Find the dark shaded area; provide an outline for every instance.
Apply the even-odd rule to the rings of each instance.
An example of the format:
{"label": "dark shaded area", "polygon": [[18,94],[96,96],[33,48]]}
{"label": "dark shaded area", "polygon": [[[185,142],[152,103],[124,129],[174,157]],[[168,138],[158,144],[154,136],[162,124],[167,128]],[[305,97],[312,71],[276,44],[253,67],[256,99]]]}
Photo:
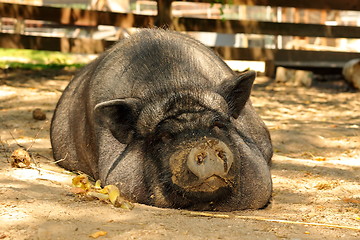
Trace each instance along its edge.
{"label": "dark shaded area", "polygon": [[41,88],[47,87],[45,83],[49,80],[66,80],[70,81],[72,77],[79,69],[76,67],[72,67],[60,65],[55,64],[53,69],[50,65],[44,65],[45,69],[42,65],[29,64],[29,69],[23,68],[12,67],[4,69],[0,69],[0,85],[4,84],[4,85],[20,87],[28,87],[30,86],[28,81],[30,80],[33,82],[39,83]]}

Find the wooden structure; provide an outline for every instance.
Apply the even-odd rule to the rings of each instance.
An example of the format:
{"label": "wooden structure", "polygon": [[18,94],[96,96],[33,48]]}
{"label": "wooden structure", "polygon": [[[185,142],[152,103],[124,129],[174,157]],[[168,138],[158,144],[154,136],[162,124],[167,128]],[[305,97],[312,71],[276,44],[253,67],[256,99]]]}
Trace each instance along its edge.
{"label": "wooden structure", "polygon": [[[360,27],[352,26],[332,26],[320,24],[295,23],[270,21],[238,20],[205,19],[171,16],[171,1],[159,0],[159,17],[147,15],[139,15],[131,13],[118,13],[89,10],[25,5],[5,3],[0,3],[0,18],[15,19],[20,25],[29,20],[38,20],[55,28],[76,28],[91,32],[100,25],[109,25],[124,28],[138,28],[168,25],[177,30],[191,32],[213,32],[231,34],[237,33],[282,36],[313,37],[360,39]],[[215,46],[215,50],[226,60],[245,60],[266,61],[271,70],[273,66],[312,67],[342,67],[344,63],[354,58],[360,58],[360,52],[322,51],[306,50],[282,49],[259,47],[240,48]],[[92,38],[66,37],[55,37],[33,36],[24,33],[20,26],[14,33],[0,32],[0,48],[21,48],[83,53],[101,53],[114,42],[102,39],[98,40]],[[360,11],[360,5],[357,0],[327,0],[305,1],[271,0],[232,0],[233,4],[239,4],[276,7],[285,7],[333,10],[345,10]],[[207,0],[193,0],[190,2],[210,2]]]}

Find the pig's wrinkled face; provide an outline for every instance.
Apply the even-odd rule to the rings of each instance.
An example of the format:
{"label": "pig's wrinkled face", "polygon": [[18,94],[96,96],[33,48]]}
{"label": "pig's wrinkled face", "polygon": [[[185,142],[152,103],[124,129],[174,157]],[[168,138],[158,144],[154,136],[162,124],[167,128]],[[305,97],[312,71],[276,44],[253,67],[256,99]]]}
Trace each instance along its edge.
{"label": "pig's wrinkled face", "polygon": [[194,88],[190,86],[171,88],[156,88],[150,91],[141,98],[132,98],[114,99],[100,103],[95,106],[99,126],[109,129],[113,136],[120,142],[124,144],[143,144],[143,153],[146,161],[152,161],[151,165],[157,168],[160,183],[166,191],[177,195],[179,200],[189,199],[201,202],[219,200],[234,193],[238,194],[240,183],[241,154],[239,148],[238,143],[234,140],[238,134],[236,128],[233,124],[234,119],[238,118],[250,95],[252,84],[256,76],[255,72],[249,71],[239,75],[235,75],[216,86],[211,85]]}
{"label": "pig's wrinkled face", "polygon": [[[237,183],[240,162],[238,158],[239,154],[230,134],[234,129],[227,113],[227,105],[224,99],[218,94],[209,92],[201,94],[201,98],[191,93],[178,93],[174,96],[163,103],[151,104],[151,109],[143,109],[144,114],[140,114],[138,125],[139,129],[144,129],[145,142],[147,149],[146,151],[157,166],[164,184],[183,196],[193,197],[208,201],[217,198],[225,192],[232,191]],[[150,114],[154,118],[149,118]]]}

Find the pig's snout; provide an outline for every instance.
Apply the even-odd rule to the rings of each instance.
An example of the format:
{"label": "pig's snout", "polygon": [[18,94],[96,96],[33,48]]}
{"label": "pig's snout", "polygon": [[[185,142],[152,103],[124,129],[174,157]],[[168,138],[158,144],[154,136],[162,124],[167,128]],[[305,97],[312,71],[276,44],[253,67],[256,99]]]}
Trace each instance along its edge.
{"label": "pig's snout", "polygon": [[186,164],[189,170],[201,180],[207,179],[213,176],[225,177],[229,171],[232,165],[233,161],[233,155],[229,148],[222,141],[214,139],[206,139],[205,139],[192,148],[187,158]]}
{"label": "pig's snout", "polygon": [[171,179],[173,183],[179,186],[188,192],[193,192],[212,193],[223,187],[231,187],[234,179],[234,171],[232,170],[235,166],[234,161],[234,155],[227,145],[219,139],[208,137],[203,137],[203,138],[186,144],[186,148],[174,153],[170,158],[170,165],[172,173]]}

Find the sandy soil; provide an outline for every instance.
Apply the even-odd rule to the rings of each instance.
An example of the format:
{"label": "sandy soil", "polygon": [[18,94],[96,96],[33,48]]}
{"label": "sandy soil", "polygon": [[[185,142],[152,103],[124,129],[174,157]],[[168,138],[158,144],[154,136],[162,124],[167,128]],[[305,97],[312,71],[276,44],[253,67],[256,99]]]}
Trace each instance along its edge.
{"label": "sandy soil", "polygon": [[[1,138],[0,151],[0,239],[92,239],[88,235],[101,231],[107,234],[97,239],[293,239],[360,239],[360,94],[319,87],[311,89],[281,85],[259,81],[254,88],[252,99],[256,108],[269,127],[273,140],[275,153],[272,171],[274,186],[273,201],[270,207],[264,210],[221,213],[210,212],[204,213],[196,213],[183,210],[163,209],[137,204],[133,210],[124,210],[99,201],[84,201],[70,193],[72,174],[56,166],[53,162],[49,137],[49,124],[57,100],[73,73],[72,71],[17,71],[0,72],[0,134]],[[19,144],[28,150],[37,162],[29,168],[12,168],[9,159],[13,150],[17,149]],[[47,115],[47,121],[40,121],[32,119],[32,111],[36,108],[41,108]]]}

